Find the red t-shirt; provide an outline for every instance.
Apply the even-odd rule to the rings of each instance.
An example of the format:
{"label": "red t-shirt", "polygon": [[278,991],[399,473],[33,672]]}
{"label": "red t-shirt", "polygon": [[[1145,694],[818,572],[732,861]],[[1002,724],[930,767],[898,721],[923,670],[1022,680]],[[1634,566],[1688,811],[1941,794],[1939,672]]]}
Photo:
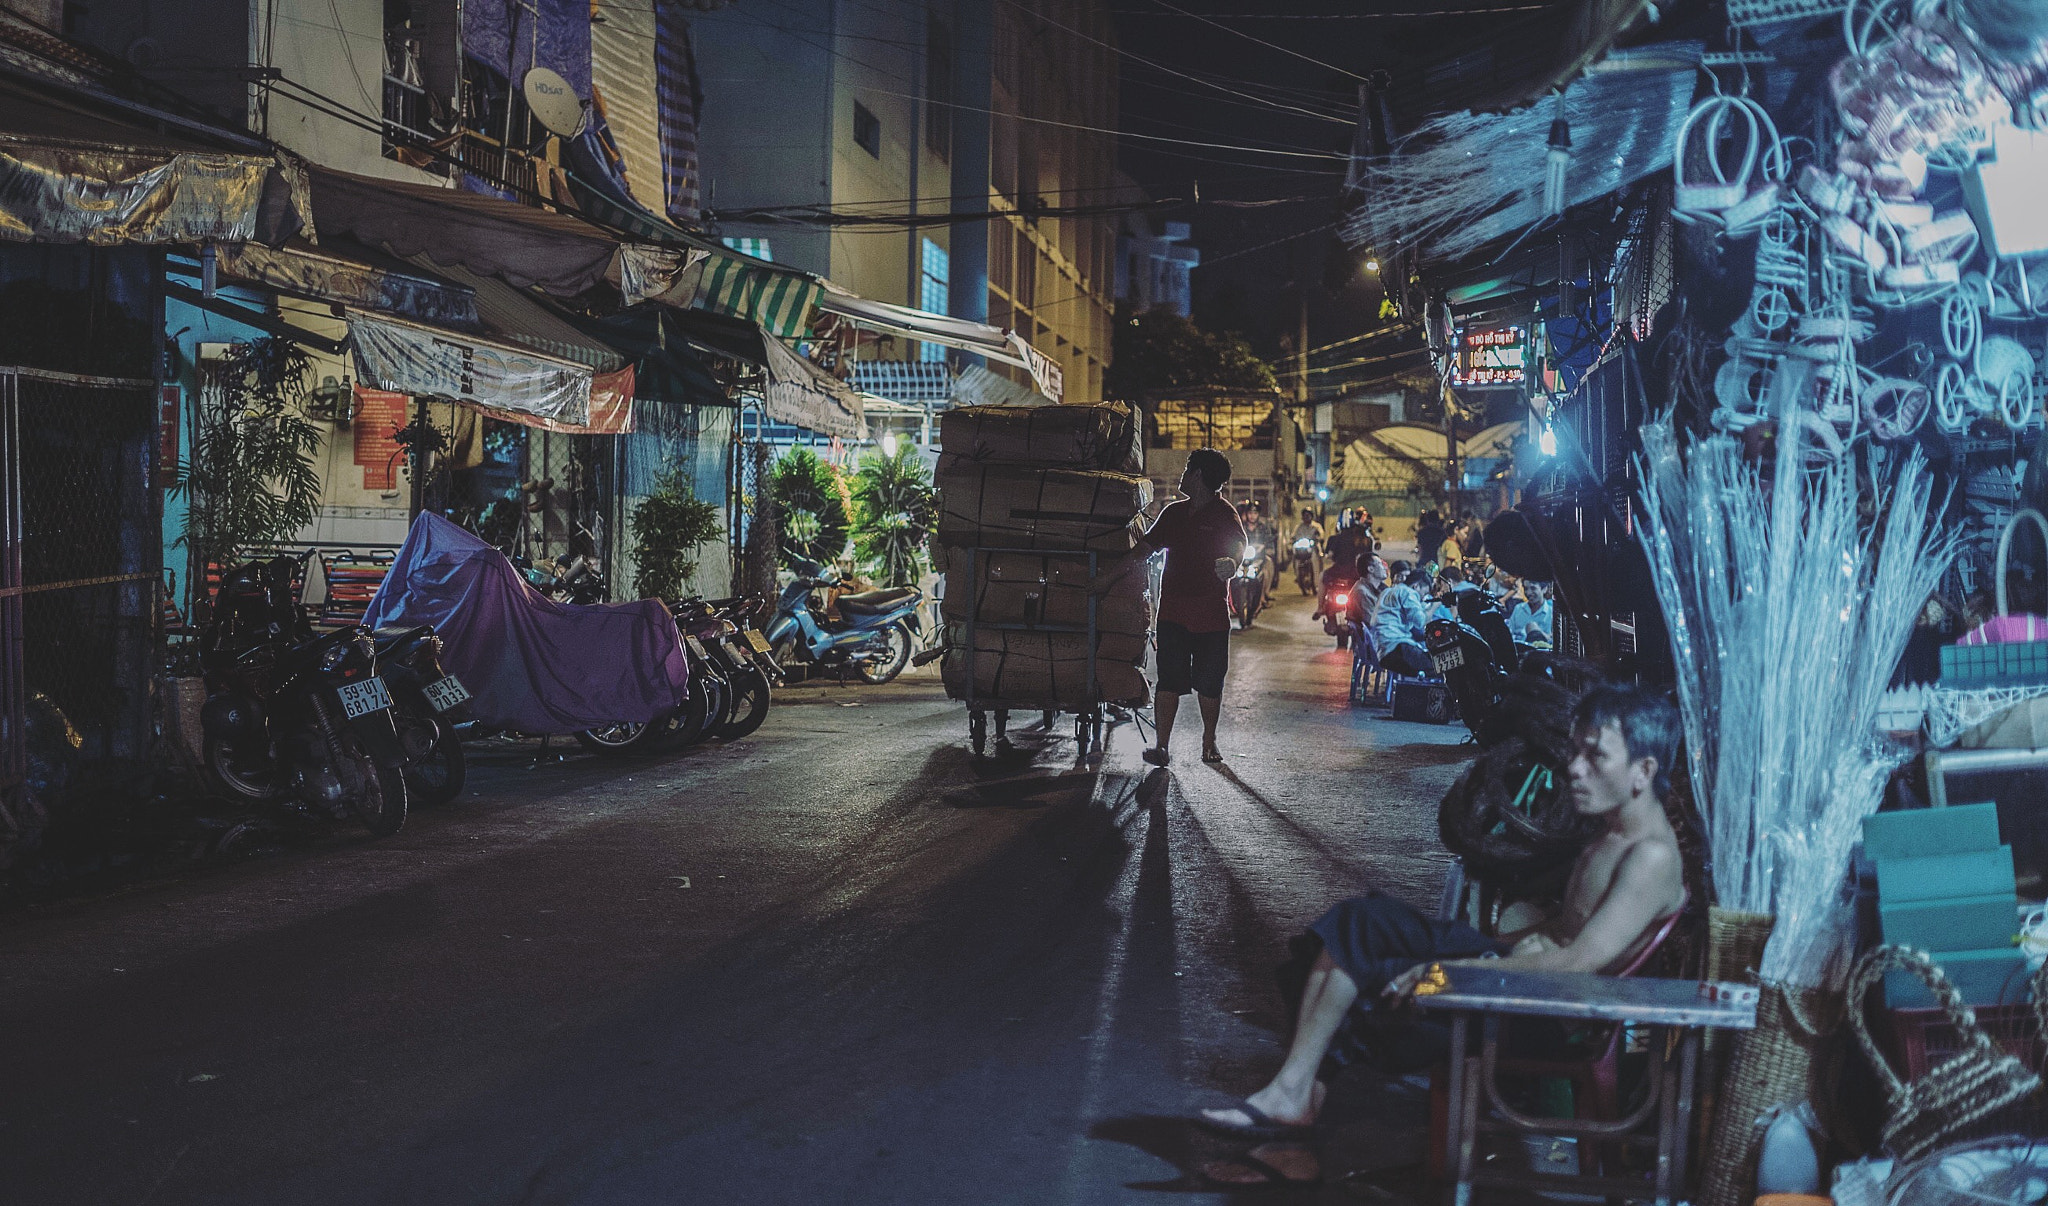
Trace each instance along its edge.
{"label": "red t-shirt", "polygon": [[1191,632],[1228,631],[1230,618],[1226,583],[1216,576],[1214,562],[1220,558],[1238,559],[1246,536],[1234,508],[1218,498],[1197,509],[1191,500],[1183,499],[1168,506],[1144,537],[1146,546],[1167,551],[1161,586],[1158,619],[1178,623]]}

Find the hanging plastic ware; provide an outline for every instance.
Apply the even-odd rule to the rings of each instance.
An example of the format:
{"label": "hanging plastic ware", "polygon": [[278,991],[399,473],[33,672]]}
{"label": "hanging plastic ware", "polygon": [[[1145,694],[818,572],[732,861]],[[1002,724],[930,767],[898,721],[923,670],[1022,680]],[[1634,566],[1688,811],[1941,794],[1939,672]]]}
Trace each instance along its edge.
{"label": "hanging plastic ware", "polygon": [[[1775,123],[1762,106],[1744,96],[1716,93],[1697,102],[1680,128],[1673,161],[1674,217],[1689,221],[1705,219],[1724,221],[1727,212],[1752,199],[1752,179],[1762,167],[1765,185],[1774,193],[1748,220],[1761,221],[1775,205],[1776,195],[1769,179],[1773,166],[1781,171],[1786,158]],[[1733,165],[1724,162],[1722,141],[1731,137],[1739,150]],[[1702,163],[1708,177],[1688,178],[1688,162]]]}

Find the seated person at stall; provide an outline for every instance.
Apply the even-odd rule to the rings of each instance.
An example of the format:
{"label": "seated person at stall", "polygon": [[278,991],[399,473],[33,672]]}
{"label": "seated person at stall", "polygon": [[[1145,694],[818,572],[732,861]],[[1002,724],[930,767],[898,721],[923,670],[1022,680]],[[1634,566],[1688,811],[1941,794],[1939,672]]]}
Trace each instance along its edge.
{"label": "seated person at stall", "polygon": [[1552,641],[1553,607],[1548,588],[1542,583],[1528,582],[1524,584],[1525,600],[1515,604],[1508,617],[1508,628],[1514,639],[1532,645],[1550,645]]}
{"label": "seated person at stall", "polygon": [[1413,570],[1404,577],[1397,574],[1393,583],[1382,592],[1373,619],[1373,630],[1380,664],[1394,674],[1416,677],[1431,675],[1434,669],[1423,642],[1428,618],[1422,594],[1429,588],[1430,580],[1425,570]]}
{"label": "seated person at stall", "polygon": [[1361,552],[1355,560],[1358,577],[1346,607],[1345,618],[1349,623],[1363,625],[1375,616],[1378,603],[1389,581],[1406,572],[1406,562],[1396,561],[1396,569],[1391,571],[1379,554],[1380,543],[1376,540],[1371,543],[1371,551]]}
{"label": "seated person at stall", "polygon": [[1308,930],[1320,950],[1308,971],[1293,1037],[1281,1067],[1267,1084],[1236,1105],[1201,1111],[1204,1124],[1229,1133],[1270,1139],[1314,1124],[1326,1091],[1318,1076],[1334,1041],[1348,1024],[1372,1025],[1403,1003],[1433,963],[1486,963],[1503,971],[1610,973],[1628,964],[1687,901],[1680,853],[1663,805],[1678,744],[1679,716],[1670,701],[1632,685],[1604,685],[1589,692],[1575,708],[1568,791],[1575,811],[1600,822],[1599,832],[1577,856],[1557,915],[1526,932],[1490,938],[1461,923],[1440,921],[1378,892],[1338,903]]}

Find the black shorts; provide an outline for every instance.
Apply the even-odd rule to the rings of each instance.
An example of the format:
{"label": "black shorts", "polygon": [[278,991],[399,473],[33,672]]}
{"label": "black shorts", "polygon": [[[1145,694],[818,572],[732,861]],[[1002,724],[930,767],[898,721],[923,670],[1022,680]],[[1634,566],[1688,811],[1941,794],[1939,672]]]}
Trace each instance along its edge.
{"label": "black shorts", "polygon": [[1159,691],[1176,695],[1186,694],[1190,689],[1199,694],[1213,698],[1220,697],[1227,668],[1229,633],[1227,629],[1211,632],[1193,633],[1177,622],[1161,620],[1157,625],[1156,642]]}

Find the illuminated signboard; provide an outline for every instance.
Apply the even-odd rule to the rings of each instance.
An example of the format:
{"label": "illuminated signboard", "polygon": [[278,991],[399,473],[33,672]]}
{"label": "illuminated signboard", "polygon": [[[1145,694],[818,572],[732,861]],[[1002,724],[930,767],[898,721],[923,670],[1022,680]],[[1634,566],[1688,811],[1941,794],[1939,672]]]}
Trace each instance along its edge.
{"label": "illuminated signboard", "polygon": [[1510,327],[1483,331],[1460,331],[1458,338],[1457,358],[1452,384],[1462,386],[1498,386],[1521,384],[1525,376],[1526,336],[1522,328]]}

